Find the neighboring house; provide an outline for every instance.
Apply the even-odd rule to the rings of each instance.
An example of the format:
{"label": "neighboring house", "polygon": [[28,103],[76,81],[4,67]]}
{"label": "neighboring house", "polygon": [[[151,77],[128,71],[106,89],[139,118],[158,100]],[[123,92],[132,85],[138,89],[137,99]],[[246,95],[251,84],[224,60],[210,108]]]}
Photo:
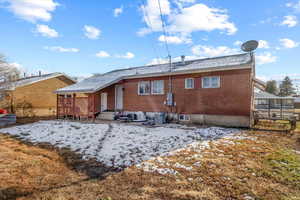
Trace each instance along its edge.
{"label": "neighboring house", "polygon": [[70,116],[75,117],[90,117],[94,118],[98,113],[105,113],[105,111],[115,111],[136,112],[141,111],[150,115],[157,112],[163,112],[168,114],[176,119],[196,123],[229,126],[250,127],[250,119],[254,101],[253,97],[255,84],[254,77],[255,68],[254,59],[251,54],[240,54],[236,55],[187,61],[172,63],[171,68],[169,64],[162,64],[123,69],[113,71],[86,79],[76,84],[57,90],[58,98],[58,117]]}
{"label": "neighboring house", "polygon": [[57,95],[54,93],[57,89],[65,87],[75,83],[75,81],[65,75],[61,73],[53,73],[24,78],[12,82],[2,83],[0,85],[0,108],[9,110],[10,112],[14,113],[19,117],[47,116],[56,116]]}

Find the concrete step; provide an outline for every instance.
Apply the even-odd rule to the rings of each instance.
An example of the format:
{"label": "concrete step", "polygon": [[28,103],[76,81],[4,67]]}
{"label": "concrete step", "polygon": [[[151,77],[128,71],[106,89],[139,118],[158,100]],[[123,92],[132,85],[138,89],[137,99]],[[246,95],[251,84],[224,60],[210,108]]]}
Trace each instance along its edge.
{"label": "concrete step", "polygon": [[97,118],[97,119],[104,120],[114,120],[115,113],[113,112],[103,112],[99,114]]}

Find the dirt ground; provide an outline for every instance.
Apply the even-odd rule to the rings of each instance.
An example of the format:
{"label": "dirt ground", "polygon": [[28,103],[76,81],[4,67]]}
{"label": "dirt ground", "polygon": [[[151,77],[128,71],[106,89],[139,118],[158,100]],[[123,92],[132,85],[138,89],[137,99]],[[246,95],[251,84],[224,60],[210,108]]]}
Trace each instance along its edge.
{"label": "dirt ground", "polygon": [[[29,143],[25,144],[16,139],[6,135],[0,135],[0,200],[13,199],[72,200],[84,199],[89,200],[126,200],[130,199],[157,200],[170,200],[174,199],[185,200],[201,199],[205,200],[242,199],[246,200],[257,199],[267,199],[274,200],[278,199],[289,200],[295,200],[300,199],[300,134],[288,135],[284,133],[269,132],[247,131],[246,135],[258,138],[238,140],[229,145],[221,143],[211,144],[211,148],[201,152],[193,151],[183,151],[167,158],[170,163],[178,163],[186,165],[199,161],[200,165],[193,165],[193,170],[176,169],[181,174],[173,175],[146,172],[140,168],[132,167],[120,172],[104,168],[93,161],[83,161],[75,154],[66,149],[58,150],[46,144],[38,146],[33,146]],[[192,156],[193,160],[185,159]]]}

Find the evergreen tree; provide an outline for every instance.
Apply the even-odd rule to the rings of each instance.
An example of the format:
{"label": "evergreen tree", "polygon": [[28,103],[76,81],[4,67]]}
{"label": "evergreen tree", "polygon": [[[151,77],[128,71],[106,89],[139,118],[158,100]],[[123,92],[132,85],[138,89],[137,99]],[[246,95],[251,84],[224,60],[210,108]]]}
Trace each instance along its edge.
{"label": "evergreen tree", "polygon": [[280,90],[279,93],[280,96],[289,96],[295,94],[295,87],[294,89],[293,84],[291,80],[288,76],[286,76],[280,85],[279,90]]}
{"label": "evergreen tree", "polygon": [[266,92],[276,95],[278,94],[278,90],[277,83],[275,80],[269,80],[271,81],[267,81],[266,86]]}

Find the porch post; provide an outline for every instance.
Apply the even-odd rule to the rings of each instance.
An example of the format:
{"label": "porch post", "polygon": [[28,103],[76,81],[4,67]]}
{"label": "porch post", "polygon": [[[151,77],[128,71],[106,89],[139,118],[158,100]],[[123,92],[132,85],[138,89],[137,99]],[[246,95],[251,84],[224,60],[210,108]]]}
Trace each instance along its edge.
{"label": "porch post", "polygon": [[72,107],[73,120],[75,119],[75,113],[76,115],[75,110],[75,101],[76,95],[74,92],[73,97],[73,109]]}
{"label": "porch post", "polygon": [[60,95],[56,94],[56,100],[57,98],[56,107],[56,119],[59,119],[59,113],[58,115],[59,107],[59,96]]}
{"label": "porch post", "polygon": [[93,97],[93,121],[95,121],[95,112],[96,114],[95,107],[96,107],[95,102],[96,98],[95,100],[96,96],[94,92]]}
{"label": "porch post", "polygon": [[268,112],[269,120],[271,116],[270,115],[271,104],[271,100],[269,98],[268,101]]}
{"label": "porch post", "polygon": [[280,111],[281,121],[283,118],[283,101],[284,100],[280,99],[281,107],[280,106]]}

